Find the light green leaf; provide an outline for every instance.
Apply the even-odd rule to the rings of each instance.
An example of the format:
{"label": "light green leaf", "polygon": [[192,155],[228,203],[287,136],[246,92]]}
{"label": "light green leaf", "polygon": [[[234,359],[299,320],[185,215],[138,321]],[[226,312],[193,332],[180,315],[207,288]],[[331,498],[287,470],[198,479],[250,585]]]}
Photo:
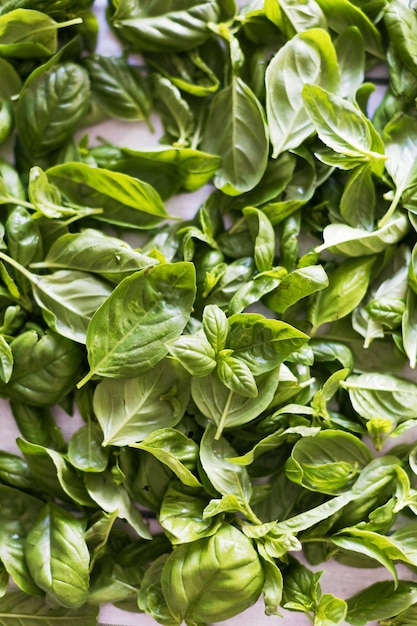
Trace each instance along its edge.
{"label": "light green leaf", "polygon": [[98,607],[88,604],[84,604],[80,609],[71,609],[60,607],[51,607],[50,600],[44,598],[34,597],[18,591],[13,591],[0,598],[0,614],[4,626],[19,626],[23,623],[27,626],[37,626],[40,622],[44,626],[73,626],[76,619],[77,626],[96,626],[98,617]]}
{"label": "light green leaf", "polygon": [[[222,157],[222,163],[214,178],[215,185],[225,193],[232,196],[247,192],[255,187],[261,179],[266,169],[268,156],[268,141],[267,128],[262,108],[256,97],[248,86],[239,78],[235,76],[229,86],[216,94],[213,99],[207,123],[203,148],[208,152]],[[219,127],[222,131],[218,132]]]}
{"label": "light green leaf", "polygon": [[122,446],[143,440],[155,430],[175,426],[183,416],[189,397],[189,377],[175,362],[169,359],[165,359],[138,377],[127,379],[106,379],[101,381],[95,389],[93,399],[93,409],[104,435],[103,445],[108,446],[113,445]]}
{"label": "light green leaf", "polygon": [[90,371],[78,386],[83,384],[95,374],[112,378],[134,377],[150,369],[168,353],[166,343],[180,335],[189,320],[195,296],[195,270],[193,264],[186,262],[157,265],[138,272],[122,280],[112,293],[94,315],[89,325],[87,333],[87,346]]}
{"label": "light green leaf", "polygon": [[85,530],[85,522],[77,518],[62,508],[50,502],[45,505],[37,517],[31,530],[26,539],[25,553],[29,569],[36,583],[54,600],[64,607],[76,609],[82,606],[87,600],[89,583],[89,552],[84,538]]}
{"label": "light green leaf", "polygon": [[304,84],[309,83],[325,86],[329,91],[338,89],[339,75],[336,53],[330,37],[326,31],[320,28],[312,28],[296,35],[282,47],[269,63],[266,73],[266,108],[271,137],[274,158],[286,150],[297,148],[314,131],[314,127],[307,113],[302,95]]}

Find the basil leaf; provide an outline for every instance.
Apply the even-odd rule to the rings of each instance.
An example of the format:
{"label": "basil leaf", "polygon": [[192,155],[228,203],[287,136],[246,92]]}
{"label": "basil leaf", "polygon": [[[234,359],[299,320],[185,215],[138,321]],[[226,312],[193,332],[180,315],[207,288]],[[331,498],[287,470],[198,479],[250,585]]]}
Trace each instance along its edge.
{"label": "basil leaf", "polygon": [[87,346],[90,371],[78,386],[83,384],[95,374],[112,378],[134,377],[144,372],[161,360],[168,352],[165,343],[180,335],[189,319],[195,295],[195,276],[192,264],[184,262],[158,265],[138,272],[122,281],[93,316],[87,331]]}
{"label": "basil leaf", "polygon": [[265,12],[268,18],[290,39],[295,33],[304,32],[309,29],[319,28],[327,30],[327,21],[318,3],[314,0],[304,0],[300,3],[293,0],[281,0],[278,2],[271,0],[266,0],[265,5]]}
{"label": "basil leaf", "polygon": [[208,22],[218,22],[220,15],[220,6],[213,0],[188,0],[178,7],[166,7],[154,2],[145,7],[140,7],[127,0],[112,0],[111,23],[121,37],[129,42],[136,51],[171,52],[177,52],[191,49],[203,43],[210,35]]}
{"label": "basil leaf", "polygon": [[18,622],[23,620],[29,626],[35,626],[41,619],[45,626],[57,626],[57,624],[64,626],[71,626],[76,618],[78,626],[96,626],[98,615],[98,608],[92,605],[84,604],[80,609],[70,609],[62,607],[51,607],[50,602],[43,597],[42,598],[30,596],[18,591],[10,592],[0,599],[0,610],[5,626],[17,626]]}
{"label": "basil leaf", "polygon": [[[0,522],[0,558],[3,565],[17,586],[24,592],[38,597],[42,592],[33,579],[30,573],[24,557],[24,546],[26,537],[32,526],[34,517],[39,513],[42,507],[42,501],[29,494],[5,485],[0,485],[0,500],[2,511]],[[4,599],[0,597],[0,606]]]}
{"label": "basil leaf", "polygon": [[37,57],[45,57],[54,54],[57,49],[57,29],[61,27],[80,23],[80,19],[71,20],[66,23],[60,24],[44,13],[31,9],[22,9],[18,8],[1,15],[0,16],[0,36],[1,40],[0,49],[1,56],[7,56],[23,59]]}
{"label": "basil leaf", "polygon": [[306,83],[312,83],[325,86],[329,90],[338,89],[339,76],[336,53],[329,35],[325,30],[318,28],[313,28],[296,35],[282,47],[269,63],[266,73],[266,108],[274,159],[284,151],[296,148],[313,132],[314,128],[306,111],[302,95],[303,88]]}
{"label": "basil leaf", "polygon": [[324,323],[337,320],[349,314],[362,300],[367,290],[372,267],[375,261],[375,257],[364,257],[366,258],[350,259],[344,261],[331,272],[328,274],[329,278],[329,286],[318,293],[314,302],[310,317],[313,327],[313,334]]}
{"label": "basil leaf", "polygon": [[87,71],[80,66],[69,61],[58,65],[34,78],[21,94],[19,98],[15,113],[15,122],[19,137],[30,157],[42,157],[46,155],[52,150],[62,146],[80,125],[89,105],[89,81]]}
{"label": "basil leaf", "polygon": [[40,338],[35,330],[29,330],[16,337],[10,344],[15,365],[10,379],[7,385],[0,383],[0,396],[19,402],[25,402],[34,406],[51,406],[60,402],[73,387],[79,373],[81,353],[79,347],[69,340],[49,330]]}
{"label": "basil leaf", "polygon": [[[264,581],[263,570],[252,544],[242,533],[231,525],[224,524],[213,537],[204,538],[191,543],[180,545],[168,558],[163,568],[161,579],[163,593],[170,611],[179,623],[183,620],[198,622],[225,620],[239,613],[255,603],[261,593]],[[245,594],[241,594],[242,586],[245,590]]]}
{"label": "basil leaf", "polygon": [[71,437],[68,444],[68,459],[72,466],[80,470],[88,472],[101,472],[106,469],[109,459],[109,451],[104,449],[102,445],[102,436],[98,425],[90,421],[88,424],[78,429]]}
{"label": "basil leaf", "polygon": [[95,414],[104,434],[104,440],[102,445],[127,445],[144,439],[154,431],[163,428],[173,427],[180,421],[185,411],[189,397],[189,385],[188,376],[172,360],[164,359],[152,368],[144,372],[141,376],[124,380],[106,379],[101,381],[94,390],[93,405]]}
{"label": "basil leaf", "polygon": [[102,214],[94,215],[96,219],[116,225],[129,228],[146,229],[153,227],[168,216],[158,193],[149,185],[133,177],[104,169],[95,168],[83,163],[74,162],[55,166],[47,170],[46,175],[60,187],[63,193],[72,201],[82,205],[86,202],[90,207],[102,208]]}
{"label": "basil leaf", "polygon": [[92,55],[84,61],[91,81],[92,97],[97,104],[109,117],[125,121],[145,119],[149,124],[150,106],[150,100],[147,88],[139,70],[121,58],[99,55]]}
{"label": "basil leaf", "polygon": [[[268,134],[263,111],[259,102],[249,87],[238,77],[233,77],[232,83],[214,96],[210,109],[203,146],[206,151],[222,157],[222,163],[214,178],[215,185],[225,193],[232,196],[247,192],[255,187],[261,179],[267,166],[268,150]],[[218,127],[222,127],[222,133],[218,132]]]}
{"label": "basil leaf", "polygon": [[78,519],[62,508],[52,503],[47,503],[39,513],[26,539],[25,553],[29,569],[37,584],[52,598],[64,607],[77,609],[87,601],[89,582],[89,554],[84,537],[84,522]]}

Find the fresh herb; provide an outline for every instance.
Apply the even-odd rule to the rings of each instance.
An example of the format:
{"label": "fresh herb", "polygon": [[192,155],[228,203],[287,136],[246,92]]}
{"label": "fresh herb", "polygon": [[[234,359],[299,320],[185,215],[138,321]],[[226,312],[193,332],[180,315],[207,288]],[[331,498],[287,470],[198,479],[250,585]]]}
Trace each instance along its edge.
{"label": "fresh herb", "polygon": [[[305,613],[316,626],[364,625],[375,619],[386,626],[415,623],[417,607],[417,447],[414,434],[417,416],[417,165],[417,12],[412,1],[267,0],[238,8],[232,0],[186,0],[174,3],[109,0],[106,18],[123,51],[119,57],[96,54],[97,24],[92,0],[0,0],[0,205],[0,396],[8,401],[20,433],[15,453],[0,450],[0,624],[96,624],[102,603],[148,614],[161,624],[195,626],[229,619],[263,598],[267,615],[279,615],[281,608]],[[323,592],[318,574],[309,569],[331,558],[355,567],[385,567],[388,577],[345,599]],[[159,148],[92,145],[86,133],[93,123],[110,120],[164,128]],[[205,199],[189,219],[167,210],[166,200],[206,188]],[[66,441],[54,416],[56,404],[69,415],[77,411],[83,425]],[[384,63],[388,85],[377,107],[371,107],[372,69]]]}

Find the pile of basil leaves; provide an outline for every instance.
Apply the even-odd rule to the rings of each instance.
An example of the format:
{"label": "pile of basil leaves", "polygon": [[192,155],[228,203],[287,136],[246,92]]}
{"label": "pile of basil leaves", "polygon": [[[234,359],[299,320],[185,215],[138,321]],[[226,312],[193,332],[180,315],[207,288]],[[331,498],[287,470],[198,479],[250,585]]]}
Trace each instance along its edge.
{"label": "pile of basil leaves", "polygon": [[[3,158],[0,163],[0,396],[8,400],[20,433],[18,454],[0,451],[0,625],[95,625],[102,603],[149,614],[160,624],[194,626],[229,619],[263,597],[267,615],[279,615],[281,607],[306,613],[316,626],[363,625],[378,619],[386,626],[417,623],[417,447],[412,428],[417,419],[417,385],[414,381],[417,355],[417,10],[413,0],[259,0],[239,10],[233,0],[142,1],[109,0],[106,17],[124,52],[118,58],[96,54],[98,24],[92,0],[0,0],[0,136]],[[354,567],[385,567],[387,578],[343,600],[321,590],[320,575],[308,569],[331,558]],[[87,128],[108,118],[149,125],[160,118],[164,134],[158,147],[130,149],[105,142],[90,146]],[[182,219],[166,210],[167,199],[207,187],[209,194],[190,219]],[[69,414],[80,412],[84,425],[66,442],[53,414],[57,404]],[[368,76],[381,63],[387,68],[387,90],[372,116],[367,112],[375,86]]]}

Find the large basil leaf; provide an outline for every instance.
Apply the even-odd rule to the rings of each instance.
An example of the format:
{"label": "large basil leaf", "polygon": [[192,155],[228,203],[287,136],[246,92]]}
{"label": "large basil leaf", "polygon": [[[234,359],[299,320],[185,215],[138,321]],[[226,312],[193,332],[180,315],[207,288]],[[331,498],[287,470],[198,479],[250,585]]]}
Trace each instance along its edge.
{"label": "large basil leaf", "polygon": [[98,105],[109,117],[119,119],[124,121],[148,119],[150,112],[150,99],[143,79],[138,68],[128,63],[125,59],[121,58],[99,55],[92,55],[84,61],[90,77],[93,98]]}
{"label": "large basil leaf", "polygon": [[57,49],[57,32],[58,28],[74,24],[78,24],[82,21],[78,18],[64,23],[59,24],[45,13],[33,9],[17,8],[0,16],[0,55],[2,56],[26,59],[30,59],[34,57],[46,57],[55,53]]}
{"label": "large basil leaf", "polygon": [[162,590],[170,611],[179,624],[184,620],[195,622],[220,621],[228,619],[246,609],[256,602],[262,590],[264,579],[263,570],[256,552],[251,542],[238,530],[232,526],[225,524],[211,537],[201,539],[191,543],[180,545],[168,558],[162,571]]}
{"label": "large basil leaf", "polygon": [[17,337],[11,342],[11,346],[15,365],[10,381],[6,384],[0,382],[0,396],[19,402],[24,402],[36,406],[47,406],[59,403],[74,386],[79,375],[80,362],[82,353],[80,347],[69,340],[49,330],[40,338],[35,330],[28,330]]}
{"label": "large basil leaf", "polygon": [[208,22],[217,22],[220,17],[220,5],[213,0],[186,0],[178,6],[168,6],[156,0],[152,0],[145,6],[131,0],[112,0],[113,9],[110,18],[113,26],[121,37],[129,42],[136,51],[169,52],[177,52],[191,49],[199,45],[209,38],[211,33],[208,27]]}
{"label": "large basil leaf", "polygon": [[127,276],[148,266],[157,264],[157,260],[131,248],[128,244],[117,238],[108,236],[96,229],[88,228],[78,233],[68,233],[55,240],[41,263],[32,263],[31,267],[46,267],[50,269],[68,269],[82,271],[97,274],[114,283],[118,283]]}
{"label": "large basil leaf", "polygon": [[349,259],[343,262],[328,274],[329,278],[329,286],[318,293],[312,307],[310,317],[313,327],[313,333],[324,323],[334,321],[346,316],[359,304],[365,295],[368,287],[372,267],[375,261],[375,257],[371,256],[369,257]]}
{"label": "large basil leaf", "polygon": [[362,590],[347,600],[348,606],[348,612],[346,618],[347,622],[355,626],[365,626],[370,622],[377,620],[393,617],[417,602],[417,586],[411,581],[404,580],[399,582],[397,587],[393,581],[385,581],[377,582],[370,586]]}
{"label": "large basil leaf", "polygon": [[234,196],[248,191],[254,188],[261,179],[266,169],[268,156],[268,134],[263,111],[259,102],[249,87],[238,77],[234,76],[229,86],[215,95],[212,102],[207,123],[204,142],[204,150],[222,157],[222,163],[214,178],[215,185],[225,193]]}
{"label": "large basil leaf", "polygon": [[384,22],[389,34],[391,43],[401,61],[407,68],[411,72],[415,75],[417,62],[417,40],[416,35],[417,17],[411,4],[404,3],[399,0],[394,0],[394,2],[389,3],[384,12]]}
{"label": "large basil leaf", "polygon": [[377,28],[363,11],[357,6],[357,2],[354,3],[349,0],[316,0],[323,11],[326,17],[330,29],[338,33],[342,33],[348,27],[356,26],[363,36],[365,42],[366,50],[381,60],[385,60],[385,56],[383,48],[381,35]]}
{"label": "large basil leaf", "polygon": [[70,270],[60,270],[52,274],[37,277],[33,285],[33,293],[37,304],[41,307],[44,318],[50,328],[61,335],[79,343],[85,344],[86,340],[87,329],[93,315],[99,307],[105,301],[112,291],[111,286],[99,278],[80,271]]}
{"label": "large basil leaf", "polygon": [[0,611],[4,626],[17,626],[23,622],[26,626],[35,626],[41,622],[45,626],[73,626],[75,619],[78,626],[97,626],[98,608],[92,605],[84,604],[80,609],[69,609],[62,607],[51,607],[50,601],[44,598],[34,597],[18,591],[7,593],[3,598],[0,598]]}
{"label": "large basil leaf", "polygon": [[45,156],[52,150],[61,146],[79,127],[89,105],[89,82],[88,75],[85,69],[74,63],[69,61],[60,64],[34,78],[21,94],[16,107],[15,120],[19,136],[30,158]]}
{"label": "large basil leaf", "polygon": [[103,445],[117,445],[122,446],[142,440],[155,430],[175,426],[183,416],[189,399],[189,377],[175,361],[165,359],[138,377],[124,380],[106,379],[100,382],[94,391],[94,411],[104,434]]}
{"label": "large basil leaf", "polygon": [[[140,172],[141,178],[155,187],[162,197],[169,197],[181,189],[188,191],[195,191],[210,181],[221,164],[221,157],[191,148],[172,146],[164,147],[153,147],[143,151],[124,148],[121,152],[120,159],[111,167],[134,176],[136,172]],[[160,180],[162,170],[164,174],[164,180]]]}
{"label": "large basil leaf", "polygon": [[0,502],[2,514],[0,518],[0,557],[1,561],[14,582],[22,591],[35,596],[41,595],[41,591],[31,576],[24,557],[24,547],[26,537],[32,526],[34,519],[38,514],[43,506],[42,501],[24,492],[1,484],[0,489]]}
{"label": "large basil leaf", "polygon": [[381,227],[373,231],[369,231],[359,228],[355,228],[342,224],[330,224],[325,227],[323,231],[324,243],[316,248],[317,253],[327,249],[333,252],[341,254],[350,257],[357,257],[376,254],[383,251],[389,246],[401,241],[410,229],[410,225],[406,215],[398,212],[392,216],[390,220]]}
{"label": "large basil leaf", "polygon": [[417,413],[417,385],[413,382],[387,374],[379,373],[368,373],[366,374],[348,376],[347,380],[340,383],[342,387],[348,390],[351,401],[356,411],[366,420],[379,419],[388,420],[392,426],[399,422],[415,418]]}
{"label": "large basil leaf", "polygon": [[296,148],[313,132],[314,128],[305,108],[302,93],[305,83],[311,83],[318,85],[322,85],[329,90],[338,90],[339,76],[336,53],[329,35],[325,30],[313,28],[295,36],[281,48],[268,65],[266,73],[266,107],[274,158],[286,150]]}
{"label": "large basil leaf", "polygon": [[46,173],[48,177],[59,186],[62,191],[71,201],[84,205],[101,208],[103,212],[95,216],[95,218],[121,227],[145,229],[152,228],[168,217],[159,194],[148,184],[134,177],[104,169],[95,168],[83,163],[70,162],[50,168]]}
{"label": "large basil leaf", "polygon": [[[383,142],[370,122],[357,106],[317,85],[307,83],[302,90],[302,96],[308,115],[317,131],[320,140],[336,154],[319,153],[319,157],[326,163],[337,166],[340,162],[341,167],[348,169],[350,160],[353,168],[361,162],[368,162],[377,173],[382,174],[385,159]],[[343,158],[339,161],[339,152]]]}
{"label": "large basil leaf", "polygon": [[194,266],[188,261],[154,266],[133,274],[122,281],[93,316],[87,331],[87,346],[90,371],[80,384],[80,386],[95,374],[112,378],[134,377],[146,371],[168,354],[165,343],[179,336],[189,320],[195,295],[195,275]]}
{"label": "large basil leaf", "polygon": [[89,583],[89,554],[85,539],[85,522],[77,518],[62,508],[50,502],[45,505],[38,515],[26,539],[25,552],[28,567],[36,583],[52,598],[64,607],[76,609],[83,605],[87,600]]}

